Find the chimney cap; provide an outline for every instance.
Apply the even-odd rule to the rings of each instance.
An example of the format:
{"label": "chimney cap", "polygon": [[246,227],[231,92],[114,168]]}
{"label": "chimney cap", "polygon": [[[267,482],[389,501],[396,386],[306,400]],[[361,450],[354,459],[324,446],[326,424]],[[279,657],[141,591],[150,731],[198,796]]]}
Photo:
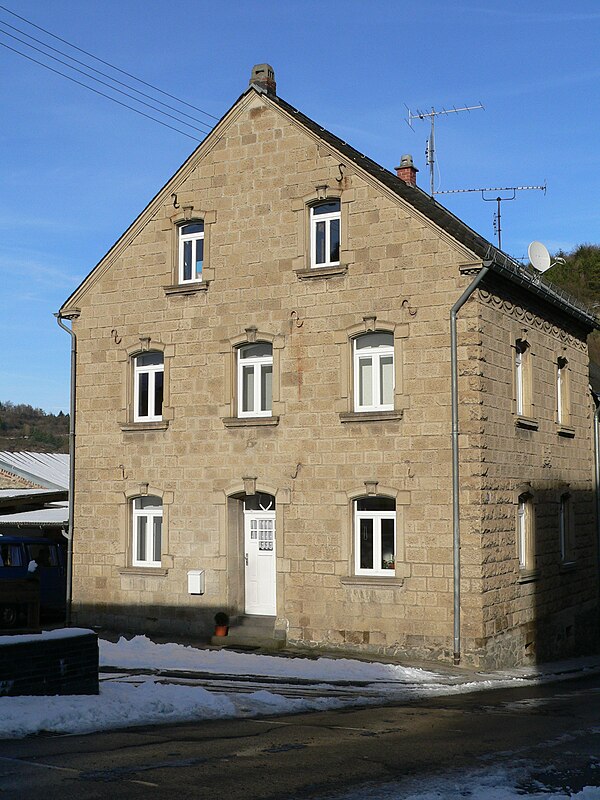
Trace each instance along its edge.
{"label": "chimney cap", "polygon": [[413,158],[411,154],[402,154],[400,165],[396,169],[407,168],[411,168],[416,169],[414,165]]}
{"label": "chimney cap", "polygon": [[253,65],[249,85],[261,92],[272,95],[276,95],[276,85],[274,69],[270,64],[264,63]]}

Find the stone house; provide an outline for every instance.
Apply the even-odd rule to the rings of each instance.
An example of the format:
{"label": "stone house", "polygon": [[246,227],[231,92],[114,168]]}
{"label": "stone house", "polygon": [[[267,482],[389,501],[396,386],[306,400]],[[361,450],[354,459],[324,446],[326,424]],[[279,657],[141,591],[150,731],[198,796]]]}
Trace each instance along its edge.
{"label": "stone house", "polygon": [[[209,638],[216,610],[231,614],[230,642],[268,638],[293,645],[456,660],[489,668],[580,652],[594,642],[598,600],[592,418],[586,338],[597,322],[588,310],[492,246],[418,187],[411,157],[390,173],[278,97],[271,67],[255,66],[249,87],[65,303],[59,316],[71,320],[76,343],[76,439],[72,610],[78,624]],[[451,349],[451,308],[466,291],[456,317],[456,350]]]}

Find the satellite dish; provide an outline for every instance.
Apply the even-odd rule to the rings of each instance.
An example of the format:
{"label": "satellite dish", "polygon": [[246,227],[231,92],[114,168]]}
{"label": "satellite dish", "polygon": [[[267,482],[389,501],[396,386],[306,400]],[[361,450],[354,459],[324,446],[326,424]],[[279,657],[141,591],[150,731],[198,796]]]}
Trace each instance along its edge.
{"label": "satellite dish", "polygon": [[528,251],[528,256],[532,265],[538,272],[543,273],[552,266],[550,255],[544,244],[538,241],[534,241],[529,244]]}

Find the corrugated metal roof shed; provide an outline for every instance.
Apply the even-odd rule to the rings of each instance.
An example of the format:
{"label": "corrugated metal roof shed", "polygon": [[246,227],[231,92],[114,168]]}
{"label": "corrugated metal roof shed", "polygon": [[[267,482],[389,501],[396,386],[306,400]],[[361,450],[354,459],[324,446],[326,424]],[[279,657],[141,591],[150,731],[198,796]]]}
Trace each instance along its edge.
{"label": "corrugated metal roof shed", "polygon": [[69,484],[69,454],[21,452],[14,452],[0,451],[0,469],[11,472],[17,476],[38,484],[46,489],[67,489]]}

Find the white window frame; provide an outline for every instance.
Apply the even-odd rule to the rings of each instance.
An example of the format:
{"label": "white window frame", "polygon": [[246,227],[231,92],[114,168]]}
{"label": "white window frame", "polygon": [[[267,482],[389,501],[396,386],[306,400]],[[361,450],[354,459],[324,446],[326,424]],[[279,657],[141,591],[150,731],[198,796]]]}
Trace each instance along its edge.
{"label": "white window frame", "polygon": [[[163,506],[160,498],[154,496],[134,497],[131,502],[132,514],[132,565],[144,567],[160,567],[163,536],[162,528],[163,516]],[[139,552],[139,532],[142,521],[145,521],[145,546],[146,558],[141,558]],[[160,507],[140,508],[136,507],[136,502],[146,499],[160,501]],[[156,552],[154,532],[157,519],[160,520],[159,553]]]}
{"label": "white window frame", "polygon": [[517,341],[515,348],[515,382],[516,404],[516,413],[521,416],[524,414],[525,400],[525,379],[524,372],[525,368],[524,359],[526,350],[520,341]]}
{"label": "white window frame", "polygon": [[[160,351],[152,350],[137,354],[134,358],[134,421],[139,422],[162,421],[162,409],[157,414],[156,403],[156,377],[159,372],[163,377],[163,398],[162,405],[164,405],[164,354]],[[148,413],[145,415],[139,414],[140,385],[143,375],[148,375]],[[158,353],[162,358],[162,363],[151,365],[141,365],[137,362],[141,357],[151,353]]]}
{"label": "white window frame", "polygon": [[569,422],[568,373],[568,362],[564,357],[559,357],[557,361],[556,378],[557,408],[557,421],[559,425],[565,425]]}
{"label": "white window frame", "polygon": [[[337,266],[341,263],[339,258],[335,261],[330,260],[331,250],[331,225],[332,221],[337,220],[339,224],[339,249],[341,253],[341,203],[338,198],[333,198],[317,203],[310,208],[310,228],[311,268],[316,268]],[[326,257],[324,262],[317,262],[317,254],[316,250],[317,236],[317,223],[325,222],[325,249]],[[318,208],[324,204],[338,202],[339,207],[337,211],[320,214],[315,213]]]}
{"label": "white window frame", "polygon": [[517,517],[517,547],[520,571],[525,572],[532,572],[535,567],[534,538],[534,509],[533,496],[526,492],[518,496]]}
{"label": "white window frame", "polygon": [[[236,358],[237,362],[237,373],[238,417],[242,418],[257,417],[272,417],[273,361],[273,350],[271,342],[256,342],[256,344],[263,344],[270,347],[271,353],[267,356],[257,356],[242,358],[243,349],[255,343],[247,343],[237,348]],[[243,378],[245,368],[250,368],[253,373],[253,411],[243,410],[244,388]],[[263,372],[267,367],[271,367],[271,406],[267,409],[262,410],[262,382]]]}
{"label": "white window frame", "polygon": [[565,493],[561,495],[559,505],[559,538],[560,556],[562,564],[569,564],[574,563],[574,534],[572,514],[572,501],[570,493]]}
{"label": "white window frame", "polygon": [[[361,339],[372,334],[369,333],[363,334],[354,338],[353,343],[353,379],[354,411],[359,412],[394,410],[395,376],[395,361],[393,339],[393,334],[386,331],[376,331],[372,333],[384,333],[392,337],[392,344],[388,346],[382,346],[358,348],[358,344]],[[360,360],[371,360],[372,381],[371,404],[360,405]],[[382,389],[380,377],[381,373],[381,363],[382,359],[391,357],[392,361],[391,367],[392,371],[392,403],[384,403],[379,401]]]}
{"label": "white window frame", "polygon": [[[391,511],[358,510],[358,503],[362,498],[358,498],[354,503],[354,533],[355,575],[395,577],[395,565],[398,557],[397,528],[397,510]],[[361,567],[360,560],[360,520],[371,520],[373,524],[373,564],[382,564],[382,541],[381,526],[382,520],[392,520],[394,527],[394,567],[387,569],[374,567],[370,569]]]}
{"label": "white window frame", "polygon": [[[178,261],[179,265],[178,274],[180,284],[193,283],[198,283],[202,282],[202,272],[198,275],[193,275],[189,278],[184,278],[184,257],[185,243],[190,242],[192,258],[191,263],[193,272],[196,262],[197,249],[200,241],[204,249],[204,220],[191,220],[179,226]],[[196,232],[188,234],[184,234],[185,228],[189,225],[198,225],[202,224],[203,228],[202,232]],[[204,266],[204,250],[203,253],[202,265]]]}

